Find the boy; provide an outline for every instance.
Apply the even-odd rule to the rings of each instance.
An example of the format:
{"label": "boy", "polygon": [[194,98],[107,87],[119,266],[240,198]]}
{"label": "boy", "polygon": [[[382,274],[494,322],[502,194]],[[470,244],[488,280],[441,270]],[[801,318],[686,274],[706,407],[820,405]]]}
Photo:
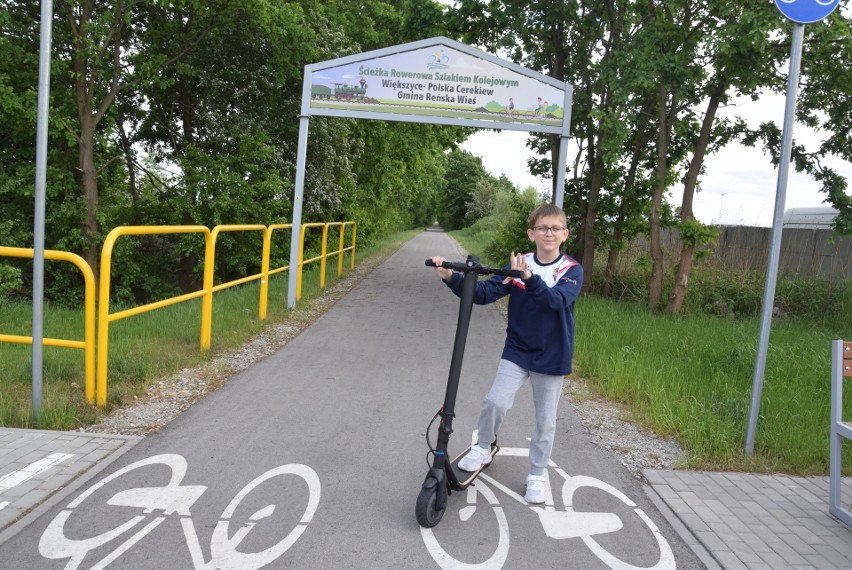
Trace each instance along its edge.
{"label": "boy", "polygon": [[[507,411],[512,407],[515,395],[528,378],[533,390],[536,421],[529,452],[530,466],[525,497],[528,503],[539,504],[545,502],[545,484],[544,471],[549,461],[554,440],[557,408],[561,397],[564,376],[570,373],[574,342],[573,306],[583,284],[583,269],[577,262],[561,252],[561,247],[569,235],[565,213],[555,205],[545,204],[534,210],[529,218],[528,238],[537,246],[535,252],[517,255],[512,251],[510,268],[525,272],[522,279],[494,277],[477,283],[474,299],[475,304],[488,304],[510,294],[506,341],[493,385],[483,401],[478,422],[478,441],[458,464],[464,471],[474,471],[491,462],[490,450]],[[460,274],[437,266],[435,270],[455,294],[460,295],[462,279]],[[436,256],[431,259],[438,265],[446,259]]]}

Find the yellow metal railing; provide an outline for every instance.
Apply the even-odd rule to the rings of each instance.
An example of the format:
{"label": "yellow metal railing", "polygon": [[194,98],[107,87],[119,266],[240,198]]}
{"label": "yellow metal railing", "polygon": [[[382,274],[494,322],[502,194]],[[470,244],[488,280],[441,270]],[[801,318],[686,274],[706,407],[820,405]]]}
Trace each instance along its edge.
{"label": "yellow metal railing", "polygon": [[[355,244],[357,227],[355,222],[335,222],[331,223],[310,223],[301,225],[299,244],[299,256],[296,292],[296,300],[301,298],[303,266],[320,259],[320,288],[325,288],[326,262],[327,257],[338,254],[338,277],[342,275],[344,252],[350,251],[351,269],[355,267]],[[305,233],[308,228],[323,227],[322,234],[321,254],[303,261]],[[327,253],[328,229],[340,225],[340,230],[338,250]],[[352,225],[352,237],[351,246],[344,248],[344,241],[346,227]]]}
{"label": "yellow metal railing", "polygon": [[[292,224],[277,224],[269,225],[248,224],[244,225],[220,225],[211,230],[201,225],[173,226],[124,226],[113,229],[106,237],[101,254],[97,314],[97,342],[95,342],[95,284],[92,270],[83,259],[72,253],[50,250],[45,251],[45,259],[70,261],[81,269],[86,283],[85,308],[85,342],[44,338],[44,345],[85,349],[86,366],[86,397],[88,402],[102,406],[106,404],[107,391],[109,324],[115,321],[200,297],[202,302],[200,349],[207,350],[211,347],[213,293],[255,280],[260,279],[259,319],[267,317],[269,277],[290,269],[289,265],[270,269],[270,258],[272,234],[275,230],[292,229]],[[110,293],[112,254],[117,238],[127,235],[157,235],[201,233],[205,243],[203,281],[202,288],[185,294],[132,308],[110,313]],[[338,277],[342,275],[344,252],[350,251],[352,269],[355,263],[356,222],[333,222],[305,224],[301,226],[298,259],[297,298],[301,297],[302,266],[321,259],[320,287],[325,288],[326,257],[338,255]],[[213,284],[216,239],[221,232],[263,231],[261,272],[217,285]],[[323,226],[322,255],[303,261],[305,229]],[[336,226],[340,227],[339,247],[337,251],[327,252],[328,229]],[[33,257],[33,249],[0,247],[0,256]],[[0,342],[32,343],[32,338],[0,334]],[[351,246],[344,248],[344,238],[347,225],[352,227]],[[97,349],[97,368],[94,360]]]}
{"label": "yellow metal railing", "polygon": [[[48,338],[43,338],[42,343],[48,346],[84,349],[85,383],[85,394],[87,402],[91,404],[95,402],[95,284],[93,271],[85,260],[76,254],[54,250],[44,250],[44,259],[49,260],[68,261],[79,268],[84,278],[84,341]],[[32,259],[35,251],[31,248],[21,248],[0,246],[0,256]],[[0,334],[0,342],[5,342],[25,344],[32,344],[33,338],[14,335]]]}
{"label": "yellow metal railing", "polygon": [[[98,310],[97,373],[96,395],[98,405],[105,405],[107,390],[108,331],[110,322],[196,298],[202,297],[200,349],[207,350],[211,347],[213,293],[241,284],[260,279],[259,318],[265,319],[267,315],[269,276],[289,269],[290,265],[269,269],[272,233],[278,229],[290,229],[292,224],[276,224],[268,226],[251,224],[246,225],[220,225],[211,230],[203,226],[126,226],[113,229],[106,238],[102,251]],[[112,252],[116,239],[122,235],[169,234],[176,233],[203,233],[205,241],[205,251],[202,289],[182,295],[110,314],[109,308],[110,269]],[[217,285],[213,285],[213,275],[216,239],[221,232],[263,231],[261,272]],[[342,275],[342,257],[344,251],[351,251],[352,265],[354,269],[355,234],[356,222],[334,222],[330,223],[304,224],[313,227],[324,226],[323,255],[302,262],[304,243],[304,229],[300,232],[299,253],[299,283],[296,288],[300,293],[302,265],[322,258],[321,288],[325,286],[325,257],[339,253],[338,276]],[[340,250],[326,254],[326,240],[329,226],[341,226]],[[343,237],[347,225],[353,225],[352,245],[344,250]]]}

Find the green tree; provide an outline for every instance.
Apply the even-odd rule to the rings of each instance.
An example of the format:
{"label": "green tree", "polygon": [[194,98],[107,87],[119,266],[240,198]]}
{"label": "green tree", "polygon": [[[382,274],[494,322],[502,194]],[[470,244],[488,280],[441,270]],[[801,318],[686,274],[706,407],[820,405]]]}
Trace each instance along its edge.
{"label": "green tree", "polygon": [[465,227],[468,222],[468,206],[474,195],[478,185],[487,175],[481,159],[467,151],[455,149],[446,154],[446,166],[445,170],[446,184],[442,189],[439,201],[438,220],[442,227],[448,231]]}

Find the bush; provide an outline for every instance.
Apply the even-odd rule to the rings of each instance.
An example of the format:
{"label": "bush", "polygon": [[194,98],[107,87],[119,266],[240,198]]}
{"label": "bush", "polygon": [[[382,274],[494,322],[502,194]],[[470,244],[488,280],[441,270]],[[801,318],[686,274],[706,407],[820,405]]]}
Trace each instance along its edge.
{"label": "bush", "polygon": [[511,252],[525,252],[530,250],[530,243],[527,236],[528,220],[530,214],[541,202],[534,190],[530,188],[521,193],[503,194],[499,195],[494,208],[494,216],[497,226],[497,231],[493,240],[489,242],[484,251],[484,256],[490,263],[501,266],[507,263]]}
{"label": "bush", "polygon": [[4,304],[4,302],[8,302],[14,292],[20,290],[22,287],[21,269],[7,265],[0,264],[0,305]]}

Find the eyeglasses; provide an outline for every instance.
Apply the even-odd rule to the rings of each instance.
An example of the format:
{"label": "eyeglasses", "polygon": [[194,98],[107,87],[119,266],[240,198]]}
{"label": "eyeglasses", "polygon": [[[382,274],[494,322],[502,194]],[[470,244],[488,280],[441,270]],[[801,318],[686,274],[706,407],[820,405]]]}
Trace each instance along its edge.
{"label": "eyeglasses", "polygon": [[556,234],[566,229],[565,227],[559,226],[535,226],[531,228],[531,229],[538,233],[546,235],[549,233]]}

